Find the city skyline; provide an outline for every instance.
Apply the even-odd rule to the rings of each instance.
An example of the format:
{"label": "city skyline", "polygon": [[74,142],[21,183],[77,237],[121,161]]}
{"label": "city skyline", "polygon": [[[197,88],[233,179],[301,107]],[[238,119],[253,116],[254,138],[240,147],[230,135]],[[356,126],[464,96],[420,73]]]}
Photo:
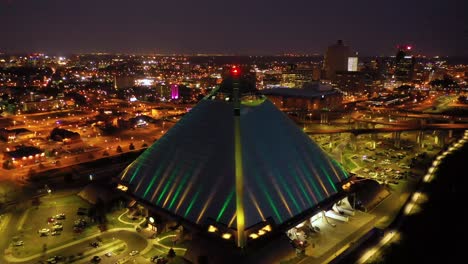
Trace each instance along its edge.
{"label": "city skyline", "polygon": [[59,54],[102,52],[113,53],[126,53],[195,54],[199,53],[249,55],[268,55],[289,53],[308,54],[324,54],[327,47],[338,39],[343,39],[344,43],[363,56],[384,55],[393,55],[398,44],[409,44],[415,47],[415,53],[430,56],[468,56],[466,48],[468,41],[467,18],[461,13],[468,8],[468,3],[447,2],[443,5],[438,5],[433,1],[413,1],[409,3],[399,0],[386,3],[377,3],[370,1],[361,1],[350,3],[325,3],[298,1],[283,3],[279,1],[258,1],[251,3],[241,0],[224,6],[211,0],[194,3],[182,0],[170,3],[160,3],[145,0],[129,3],[122,1],[106,1],[92,2],[87,0],[74,3],[48,0],[40,1],[0,1],[0,23],[8,26],[0,29],[1,41],[0,52],[10,53],[27,52],[42,52]]}
{"label": "city skyline", "polygon": [[461,166],[468,155],[468,19],[468,1],[387,1],[241,0],[228,2],[176,0],[171,1],[137,0],[131,1],[0,0],[0,125],[0,146],[3,156],[0,176],[0,263],[11,264],[110,263],[205,264],[439,263],[459,263],[462,243],[449,243],[460,225],[444,225],[460,221],[462,202],[464,170]]}

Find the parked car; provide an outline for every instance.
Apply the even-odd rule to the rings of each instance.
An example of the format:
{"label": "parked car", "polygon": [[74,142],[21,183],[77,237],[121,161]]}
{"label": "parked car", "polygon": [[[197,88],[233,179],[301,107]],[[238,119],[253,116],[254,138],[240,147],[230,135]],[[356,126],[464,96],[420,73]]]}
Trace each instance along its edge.
{"label": "parked car", "polygon": [[49,257],[51,258],[47,259],[47,263],[52,264],[59,263],[57,262],[63,260],[64,257],[62,256],[52,256],[54,257]]}
{"label": "parked car", "polygon": [[38,230],[38,233],[42,235],[43,234],[48,234],[50,230],[51,229],[45,228],[41,228],[43,229]]}
{"label": "parked car", "polygon": [[151,262],[159,264],[164,264],[168,263],[168,259],[167,259],[163,256],[156,256],[158,255],[151,257]]}
{"label": "parked car", "polygon": [[56,261],[54,257],[52,257],[48,259],[45,261],[49,264],[56,264],[57,263],[57,259]]}
{"label": "parked car", "polygon": [[67,216],[63,213],[59,213],[61,214],[57,214],[55,217],[55,219],[60,220],[64,220],[66,217]]}
{"label": "parked car", "polygon": [[74,224],[75,227],[80,227],[82,228],[87,226],[87,222],[83,219],[79,219],[75,221]]}
{"label": "parked car", "polygon": [[91,246],[96,248],[99,247],[99,243],[95,242],[91,242],[90,245]]}
{"label": "parked car", "polygon": [[24,245],[24,241],[20,240],[15,242],[12,244],[15,246],[20,246]]}
{"label": "parked car", "polygon": [[91,260],[92,263],[99,263],[101,260],[102,259],[98,256],[94,256]]}

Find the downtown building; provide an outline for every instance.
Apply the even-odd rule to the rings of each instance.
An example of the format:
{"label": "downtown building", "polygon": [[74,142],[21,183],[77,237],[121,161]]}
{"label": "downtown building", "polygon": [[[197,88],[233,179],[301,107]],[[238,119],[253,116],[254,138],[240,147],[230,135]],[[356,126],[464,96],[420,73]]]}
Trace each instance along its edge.
{"label": "downtown building", "polygon": [[336,77],[336,73],[339,72],[347,71],[349,67],[348,67],[350,63],[353,64],[353,62],[350,62],[349,59],[351,54],[351,50],[349,46],[344,45],[343,40],[338,40],[337,43],[328,47],[325,54],[323,67],[325,79],[329,80],[334,81]]}
{"label": "downtown building", "polygon": [[401,45],[396,48],[398,49],[395,58],[395,66],[394,77],[396,82],[403,84],[409,83],[412,81],[416,62],[415,57],[411,54],[412,50],[412,46],[406,45]]}

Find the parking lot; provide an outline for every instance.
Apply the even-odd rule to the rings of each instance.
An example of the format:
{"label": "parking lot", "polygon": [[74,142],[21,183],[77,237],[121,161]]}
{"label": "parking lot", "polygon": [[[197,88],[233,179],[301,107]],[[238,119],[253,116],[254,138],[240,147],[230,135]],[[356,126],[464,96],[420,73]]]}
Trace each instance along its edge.
{"label": "parking lot", "polygon": [[416,141],[416,132],[404,132],[402,135],[400,146],[396,148],[391,133],[381,133],[377,135],[361,135],[352,139],[350,134],[345,133],[329,135],[314,135],[310,137],[316,142],[327,152],[342,163],[347,170],[356,174],[361,177],[373,179],[383,184],[398,184],[414,175],[412,170],[418,162],[422,160],[426,156],[432,155],[441,149],[441,146],[434,144],[431,135],[426,135],[423,144],[424,147],[420,147]]}
{"label": "parking lot", "polygon": [[[19,241],[25,242],[22,246],[14,246],[10,248],[14,256],[19,257],[27,256],[33,254],[41,253],[44,249],[51,248],[64,244],[83,237],[88,233],[93,232],[96,227],[89,227],[89,231],[85,230],[81,233],[77,233],[73,231],[73,226],[75,221],[84,217],[77,215],[77,207],[89,207],[89,204],[77,196],[73,195],[57,198],[54,195],[42,197],[39,201],[39,205],[30,207],[25,211],[17,224],[17,235],[12,238],[12,242]],[[54,217],[60,214],[64,214],[65,219],[57,219]]]}
{"label": "parking lot", "polygon": [[[165,258],[170,248],[166,243],[175,235],[164,233],[157,236],[152,236],[154,231],[143,229],[139,232],[135,230],[145,219],[140,216],[134,217],[128,209],[116,207],[107,214],[106,230],[104,233],[98,224],[93,222],[87,214],[92,205],[77,196],[78,190],[55,191],[42,197],[31,206],[31,202],[17,206],[17,212],[10,216],[11,221],[5,222],[9,231],[5,236],[8,245],[4,252],[3,260],[7,263],[102,263],[106,264],[123,263],[167,263]],[[174,249],[177,256],[182,256],[186,249],[179,245]],[[184,263],[176,257],[174,263]]]}

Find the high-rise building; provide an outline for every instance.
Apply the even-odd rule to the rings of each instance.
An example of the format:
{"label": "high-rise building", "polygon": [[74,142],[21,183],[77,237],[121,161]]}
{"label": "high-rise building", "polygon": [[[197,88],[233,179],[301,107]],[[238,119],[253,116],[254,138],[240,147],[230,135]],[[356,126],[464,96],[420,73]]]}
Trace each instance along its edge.
{"label": "high-rise building", "polygon": [[414,69],[415,63],[415,57],[411,54],[412,46],[406,45],[399,45],[397,53],[395,59],[395,73],[394,71],[395,80],[403,83],[411,81],[413,76]]}
{"label": "high-rise building", "polygon": [[348,68],[347,70],[351,72],[355,72],[358,71],[358,57],[356,56],[351,56],[353,57],[348,57]]}
{"label": "high-rise building", "polygon": [[359,93],[363,92],[365,90],[364,79],[364,75],[362,72],[354,71],[338,71],[336,74],[333,84],[342,91],[348,94],[352,94]]}
{"label": "high-rise building", "polygon": [[313,81],[313,68],[307,67],[297,67],[297,65],[290,65],[287,70],[282,73],[282,75],[281,86],[285,87],[294,88],[302,88],[304,85]]}
{"label": "high-rise building", "polygon": [[115,76],[114,79],[114,88],[117,89],[123,89],[133,87],[135,84],[135,78],[132,76]]}
{"label": "high-rise building", "polygon": [[344,45],[342,40],[338,40],[337,43],[328,47],[325,56],[323,69],[324,69],[326,79],[330,80],[334,80],[337,71],[347,71],[348,67],[348,59],[350,55],[350,47]]}
{"label": "high-rise building", "polygon": [[179,88],[177,84],[172,84],[171,87],[171,99],[175,100],[178,99],[179,99]]}

